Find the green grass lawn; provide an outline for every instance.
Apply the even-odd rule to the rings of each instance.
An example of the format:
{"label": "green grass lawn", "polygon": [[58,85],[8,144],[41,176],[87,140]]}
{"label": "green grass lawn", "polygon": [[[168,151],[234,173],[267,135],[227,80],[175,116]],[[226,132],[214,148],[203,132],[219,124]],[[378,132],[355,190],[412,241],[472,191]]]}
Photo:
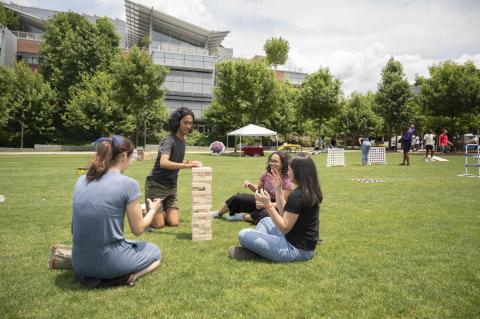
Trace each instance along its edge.
{"label": "green grass lawn", "polygon": [[[47,270],[49,248],[52,243],[71,243],[71,197],[76,178],[76,168],[88,164],[89,155],[0,155],[0,191],[7,199],[0,207],[0,317],[5,318],[262,318],[480,318],[480,178],[457,177],[464,172],[464,157],[448,156],[449,162],[426,163],[420,155],[411,156],[412,167],[400,167],[401,154],[387,153],[388,165],[360,166],[361,159],[359,151],[346,154],[347,167],[325,168],[326,154],[314,156],[318,168],[324,199],[320,212],[321,220],[320,232],[325,244],[317,246],[315,258],[307,262],[284,264],[276,264],[265,261],[236,261],[228,258],[227,247],[238,245],[237,234],[240,229],[251,226],[244,222],[213,221],[213,241],[191,242],[191,171],[181,171],[179,181],[181,226],[143,234],[139,239],[153,242],[161,248],[162,263],[158,270],[138,281],[134,288],[122,287],[103,290],[85,290],[74,281],[73,271]],[[267,159],[187,154],[187,159],[198,159],[213,168],[213,200],[216,209],[231,195],[245,190],[240,187],[245,178],[256,183]],[[150,162],[134,162],[126,174],[138,180],[143,191],[145,178],[154,163]],[[384,179],[384,183],[365,184],[354,182],[351,178],[367,178]],[[135,239],[126,225],[126,238]]]}

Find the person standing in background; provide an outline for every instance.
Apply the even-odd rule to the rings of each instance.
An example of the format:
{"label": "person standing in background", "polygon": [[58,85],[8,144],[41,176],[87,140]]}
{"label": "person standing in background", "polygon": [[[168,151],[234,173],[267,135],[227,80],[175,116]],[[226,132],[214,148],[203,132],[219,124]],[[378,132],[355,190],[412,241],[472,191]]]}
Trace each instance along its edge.
{"label": "person standing in background", "polygon": [[[425,161],[431,161],[433,157],[434,152],[435,136],[432,129],[430,129],[428,133],[424,135],[425,148],[426,150],[425,157]],[[430,160],[428,157],[429,151],[430,153]]]}

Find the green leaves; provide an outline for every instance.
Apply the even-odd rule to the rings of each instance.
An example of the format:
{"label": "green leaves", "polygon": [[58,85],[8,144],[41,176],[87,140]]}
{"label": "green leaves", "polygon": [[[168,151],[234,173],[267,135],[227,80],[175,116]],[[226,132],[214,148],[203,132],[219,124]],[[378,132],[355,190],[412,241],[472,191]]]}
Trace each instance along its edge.
{"label": "green leaves", "polygon": [[276,69],[276,65],[284,65],[288,58],[289,46],[289,42],[281,37],[277,38],[273,37],[273,38],[267,40],[264,45],[264,50],[266,54],[266,61],[268,65],[274,65]]}
{"label": "green leaves", "polygon": [[330,74],[329,68],[322,68],[316,72],[309,75],[307,77],[302,84],[300,89],[298,106],[304,118],[310,118],[318,122],[318,127],[324,121],[329,119],[338,113],[341,93],[341,82]]}
{"label": "green leaves", "polygon": [[401,63],[392,57],[390,59],[382,70],[380,83],[378,85],[378,91],[376,95],[376,111],[383,119],[387,130],[390,135],[394,132],[401,132],[412,118],[413,115],[408,107],[406,107],[408,101],[411,97],[410,86],[403,72],[403,68]]}
{"label": "green leaves", "polygon": [[461,65],[451,61],[448,61],[429,67],[430,79],[421,79],[421,101],[424,106],[424,109],[429,115],[444,118],[443,122],[447,122],[452,129],[459,128],[463,130],[469,127],[478,127],[478,122],[476,123],[474,119],[479,117],[480,111],[480,71],[471,61]]}

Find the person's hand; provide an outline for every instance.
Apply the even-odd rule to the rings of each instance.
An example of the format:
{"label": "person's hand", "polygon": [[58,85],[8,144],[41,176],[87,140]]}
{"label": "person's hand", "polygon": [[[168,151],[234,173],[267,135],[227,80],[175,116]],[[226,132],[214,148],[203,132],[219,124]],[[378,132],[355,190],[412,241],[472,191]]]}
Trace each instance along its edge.
{"label": "person's hand", "polygon": [[248,188],[250,184],[251,183],[247,180],[245,180],[243,184],[244,189],[245,188]]}
{"label": "person's hand", "polygon": [[275,170],[271,170],[271,172],[266,175],[266,177],[274,187],[276,189],[280,189],[282,185],[282,182],[280,174]]}
{"label": "person's hand", "polygon": [[154,198],[153,201],[149,198],[147,198],[148,205],[149,209],[153,209],[156,213],[158,211],[161,206],[161,203],[163,199],[158,198]]}
{"label": "person's hand", "polygon": [[256,200],[255,202],[256,206],[256,209],[264,209],[265,207],[265,205],[264,205],[259,201]]}
{"label": "person's hand", "polygon": [[267,207],[271,205],[270,195],[264,189],[260,189],[255,192],[255,197],[256,201],[258,201],[265,207]]}
{"label": "person's hand", "polygon": [[193,168],[194,167],[203,167],[203,163],[201,161],[193,160],[191,162],[190,160],[188,164],[191,165],[189,166]]}

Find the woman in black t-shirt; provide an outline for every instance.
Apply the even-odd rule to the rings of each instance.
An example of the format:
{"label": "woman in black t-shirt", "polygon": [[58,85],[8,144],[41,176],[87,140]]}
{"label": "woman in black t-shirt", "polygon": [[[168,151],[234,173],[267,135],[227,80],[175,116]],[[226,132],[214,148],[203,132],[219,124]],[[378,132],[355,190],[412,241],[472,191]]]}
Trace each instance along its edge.
{"label": "woman in black t-shirt", "polygon": [[[322,200],[322,195],[318,180],[316,167],[312,159],[305,154],[299,154],[290,161],[288,169],[288,175],[291,181],[299,186],[289,195],[286,203],[282,196],[278,196],[277,211],[271,202],[269,194],[262,189],[256,191],[256,199],[264,205],[269,217],[263,218],[254,229],[250,228],[241,230],[238,236],[242,247],[230,247],[229,254],[232,258],[243,259],[261,256],[267,259],[277,262],[302,261],[312,258],[319,238],[319,207]],[[281,179],[277,172],[268,177],[275,187],[275,192],[281,192]]]}

